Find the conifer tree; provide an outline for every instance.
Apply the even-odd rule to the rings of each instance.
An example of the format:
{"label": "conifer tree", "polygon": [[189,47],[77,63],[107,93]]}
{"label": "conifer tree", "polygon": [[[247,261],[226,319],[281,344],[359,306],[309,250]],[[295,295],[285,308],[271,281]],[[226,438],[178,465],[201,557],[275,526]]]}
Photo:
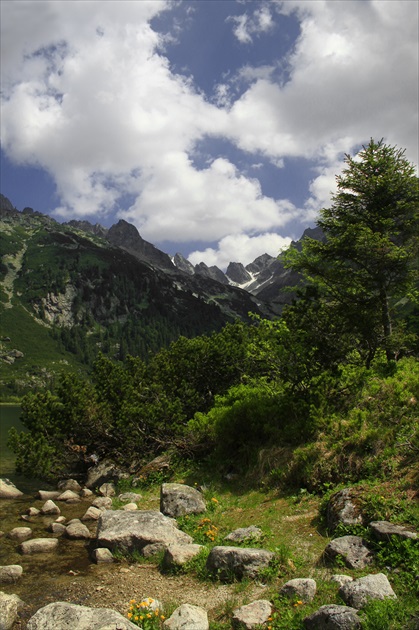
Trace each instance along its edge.
{"label": "conifer tree", "polygon": [[318,222],[324,233],[324,240],[304,239],[302,251],[292,250],[288,257],[288,265],[301,272],[320,289],[328,305],[342,321],[342,328],[355,334],[366,354],[366,364],[369,365],[378,348],[383,348],[389,361],[395,358],[400,341],[394,326],[394,309],[398,301],[406,298],[417,299],[419,224],[419,187],[414,165],[405,158],[405,151],[372,139],[356,157],[345,156],[345,167],[341,175],[337,176],[337,192],[332,198],[332,207],[321,210]]}

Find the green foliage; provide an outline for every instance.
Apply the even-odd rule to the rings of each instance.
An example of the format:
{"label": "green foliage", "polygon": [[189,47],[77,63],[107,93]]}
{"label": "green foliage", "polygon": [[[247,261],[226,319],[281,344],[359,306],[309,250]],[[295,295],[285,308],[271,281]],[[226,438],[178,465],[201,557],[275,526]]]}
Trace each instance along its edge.
{"label": "green foliage", "polygon": [[129,610],[127,614],[128,619],[143,630],[158,630],[163,627],[163,622],[165,618],[163,611],[158,608],[158,602],[150,597],[138,602],[135,600],[131,600]]}
{"label": "green foliage", "polygon": [[389,540],[383,541],[376,544],[376,562],[381,568],[390,567],[392,571],[392,579],[398,587],[407,588],[414,588],[417,583],[417,577],[419,574],[419,540],[415,539],[402,539],[397,536],[391,536]]}
{"label": "green foliage", "polygon": [[406,601],[400,601],[396,599],[387,598],[383,600],[370,600],[364,608],[362,612],[363,619],[362,624],[363,630],[397,630],[406,630],[417,627],[413,619],[413,615],[416,611],[416,620],[419,613],[419,608],[411,604],[406,607]]}
{"label": "green foliage", "polygon": [[[349,337],[368,367],[378,349],[383,347],[390,362],[406,347],[402,326],[398,326],[396,313],[399,300],[409,295],[413,301],[418,278],[419,224],[419,185],[414,166],[407,161],[402,150],[371,140],[356,159],[345,156],[346,167],[337,180],[338,192],[334,195],[332,207],[322,210],[318,225],[324,232],[325,240],[304,239],[302,250],[292,249],[288,255],[288,266],[305,274],[306,279],[314,284],[323,303],[321,311],[333,324],[330,335],[322,333],[324,339],[329,343],[335,330],[341,330],[339,347],[344,357]],[[318,321],[317,302],[309,313],[307,329],[311,332]],[[327,343],[327,352],[332,347]]]}

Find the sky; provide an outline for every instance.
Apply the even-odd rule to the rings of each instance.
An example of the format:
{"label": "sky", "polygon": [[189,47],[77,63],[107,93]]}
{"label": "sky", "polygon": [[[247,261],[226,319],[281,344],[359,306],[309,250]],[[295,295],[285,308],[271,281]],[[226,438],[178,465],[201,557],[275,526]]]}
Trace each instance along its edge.
{"label": "sky", "polygon": [[225,269],[231,260],[247,264],[263,253],[275,256],[316,222],[319,210],[330,205],[336,176],[343,168],[344,154],[354,155],[372,138],[405,149],[408,160],[418,165],[419,2],[413,0],[109,0],[1,0],[1,191],[20,211],[27,205],[62,222],[80,218],[109,227],[121,218],[136,225],[142,237],[171,255],[180,252],[194,264],[202,262]]}

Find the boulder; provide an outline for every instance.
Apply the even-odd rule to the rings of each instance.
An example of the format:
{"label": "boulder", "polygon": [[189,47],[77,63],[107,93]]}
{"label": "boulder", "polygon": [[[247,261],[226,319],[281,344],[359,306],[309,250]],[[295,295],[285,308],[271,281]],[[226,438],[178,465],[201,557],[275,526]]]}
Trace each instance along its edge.
{"label": "boulder", "polygon": [[24,602],[15,594],[8,594],[0,591],[0,630],[11,630],[18,618],[19,611],[23,608]]}
{"label": "boulder", "polygon": [[41,509],[41,513],[44,515],[51,515],[60,514],[60,508],[51,500],[47,500]]}
{"label": "boulder", "polygon": [[20,549],[23,554],[46,553],[50,553],[56,550],[58,546],[58,539],[54,538],[34,538],[21,543]]}
{"label": "boulder", "polygon": [[71,490],[66,490],[56,498],[60,501],[71,502],[79,502],[80,500],[80,495],[75,492]]}
{"label": "boulder", "polygon": [[82,488],[80,491],[80,497],[83,498],[88,498],[92,496],[94,494],[93,491],[87,488]]}
{"label": "boulder", "polygon": [[114,463],[108,460],[105,460],[88,469],[87,475],[87,479],[85,484],[88,489],[92,489],[98,487],[107,482],[116,482],[125,476],[122,470],[117,467]]}
{"label": "boulder", "polygon": [[114,560],[113,556],[110,550],[106,548],[98,548],[94,550],[92,555],[93,557],[94,562],[98,564],[103,563],[112,563]]}
{"label": "boulder", "polygon": [[78,493],[82,490],[80,485],[76,480],[72,479],[66,479],[58,482],[57,487],[62,492],[69,490],[75,492],[73,493]]}
{"label": "boulder", "polygon": [[133,511],[138,510],[138,507],[136,503],[128,503],[122,507],[123,510],[128,511]]}
{"label": "boulder", "polygon": [[342,574],[335,574],[331,576],[330,580],[335,583],[339,585],[339,587],[342,586],[347,583],[353,581],[353,578],[350,576]]}
{"label": "boulder", "polygon": [[35,507],[29,507],[27,511],[27,515],[30,517],[39,515],[41,513],[39,509]]}
{"label": "boulder", "polygon": [[118,499],[122,502],[132,502],[136,503],[142,499],[142,497],[140,494],[133,492],[126,492],[118,495]]}
{"label": "boulder", "polygon": [[110,497],[115,496],[116,493],[114,484],[109,482],[101,485],[98,489],[99,494],[102,496],[106,497]]}
{"label": "boulder", "polygon": [[11,499],[17,498],[23,495],[23,494],[9,479],[5,478],[0,478],[0,498]]}
{"label": "boulder", "polygon": [[209,626],[208,617],[206,611],[200,607],[188,604],[183,604],[175,610],[171,616],[164,622],[163,627],[172,630],[208,630]]}
{"label": "boulder", "polygon": [[181,543],[188,544],[193,542],[191,537],[178,529],[176,521],[157,511],[119,511],[105,510],[98,520],[97,538],[98,546],[106,547],[112,550],[116,549],[127,552],[135,550],[142,550],[146,545],[158,543],[162,544],[165,548],[174,543]]}
{"label": "boulder", "polygon": [[164,515],[176,518],[188,514],[196,514],[205,512],[206,508],[206,503],[201,493],[196,489],[184,484],[172,483],[166,483],[161,485],[160,502],[160,510]]}
{"label": "boulder", "polygon": [[199,554],[203,546],[198,544],[175,544],[169,546],[166,550],[163,559],[163,565],[165,569],[169,569],[182,566]]}
{"label": "boulder", "polygon": [[92,521],[98,520],[102,512],[102,510],[97,507],[95,507],[92,505],[86,510],[85,514],[81,517],[81,521],[85,521],[94,520]]}
{"label": "boulder", "polygon": [[52,522],[47,530],[58,536],[63,536],[66,532],[66,527],[63,523],[53,522],[53,524]]}
{"label": "boulder", "polygon": [[92,506],[98,508],[102,510],[111,508],[112,506],[112,499],[109,497],[98,497],[92,502]]}
{"label": "boulder", "polygon": [[303,619],[303,625],[306,630],[359,630],[361,627],[361,620],[356,609],[346,606],[332,604],[322,606],[315,612]]}
{"label": "boulder", "polygon": [[165,551],[167,547],[165,544],[161,543],[154,543],[150,544],[147,544],[142,550],[142,554],[145,558],[149,558]]}
{"label": "boulder", "polygon": [[373,560],[373,556],[371,550],[365,545],[363,540],[361,537],[348,535],[332,540],[327,546],[324,552],[325,557],[333,561],[338,557],[341,557],[348,568],[355,569],[362,569],[369,565]]}
{"label": "boulder", "polygon": [[83,630],[116,630],[138,630],[138,627],[125,618],[120,614],[113,610],[105,608],[91,608],[65,602],[54,602],[40,609],[32,616],[27,625],[27,630],[56,630],[60,629]]}
{"label": "boulder", "polygon": [[66,536],[71,539],[90,539],[91,535],[89,530],[86,525],[85,525],[78,519],[73,519],[67,524],[65,532]]}
{"label": "boulder", "polygon": [[418,536],[417,533],[406,527],[401,525],[394,524],[390,522],[386,521],[373,521],[369,525],[376,539],[383,541],[388,541],[391,536],[396,536],[402,539],[417,539]]}
{"label": "boulder", "polygon": [[228,534],[224,539],[224,540],[232,542],[240,543],[254,541],[252,542],[258,541],[262,538],[263,534],[262,530],[255,526],[251,526],[244,528],[239,528]]}
{"label": "boulder", "polygon": [[207,560],[207,569],[212,573],[218,574],[221,579],[227,579],[248,577],[252,579],[256,577],[262,569],[267,568],[274,555],[273,553],[262,549],[246,548],[223,546],[216,546],[211,550]]}
{"label": "boulder", "polygon": [[377,599],[382,600],[386,598],[397,598],[387,578],[383,573],[378,574],[371,574],[352,581],[342,586],[339,590],[339,594],[347,605],[357,609],[363,608],[370,599]]}
{"label": "boulder", "polygon": [[251,630],[256,627],[260,627],[266,623],[272,612],[272,606],[270,602],[266,600],[256,600],[233,611],[232,624],[232,629],[243,630]]}
{"label": "boulder", "polygon": [[43,490],[39,490],[38,492],[38,496],[41,500],[45,501],[57,499],[60,495],[62,491],[53,490],[55,491]]}
{"label": "boulder", "polygon": [[281,588],[280,591],[280,595],[286,596],[290,598],[294,598],[302,600],[304,602],[311,602],[316,594],[317,586],[315,580],[308,578],[298,578],[287,581]]}
{"label": "boulder", "polygon": [[363,523],[363,519],[359,502],[357,499],[357,494],[355,490],[351,488],[346,488],[334,494],[330,498],[327,505],[326,519],[329,530],[334,531],[338,524],[348,525],[361,524]]}
{"label": "boulder", "polygon": [[16,540],[20,542],[26,540],[32,536],[32,529],[29,527],[16,527],[9,531],[8,536],[10,538]]}
{"label": "boulder", "polygon": [[0,566],[0,583],[4,584],[5,583],[12,583],[16,582],[21,578],[23,571],[22,566],[18,565],[6,565],[4,566]]}

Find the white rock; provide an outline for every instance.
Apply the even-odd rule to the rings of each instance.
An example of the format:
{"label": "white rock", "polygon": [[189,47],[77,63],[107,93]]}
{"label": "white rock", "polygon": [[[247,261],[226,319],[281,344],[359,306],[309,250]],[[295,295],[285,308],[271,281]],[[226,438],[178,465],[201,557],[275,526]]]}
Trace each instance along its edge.
{"label": "white rock", "polygon": [[41,513],[45,515],[49,515],[60,514],[60,508],[51,500],[46,501],[46,502],[41,509]]}
{"label": "white rock", "polygon": [[58,546],[58,539],[54,538],[34,538],[21,543],[20,548],[23,554],[46,553],[50,553],[55,551]]}
{"label": "white rock", "polygon": [[7,565],[5,566],[0,566],[0,583],[13,583],[17,581],[22,576],[23,570],[22,566],[18,565]]}
{"label": "white rock", "polygon": [[18,541],[21,542],[25,540],[26,540],[32,536],[32,531],[30,527],[15,527],[8,533],[8,537]]}
{"label": "white rock", "polygon": [[9,499],[17,498],[23,495],[23,494],[10,480],[5,478],[0,478],[0,498],[4,498]]}
{"label": "white rock", "polygon": [[24,602],[15,594],[7,594],[1,591],[0,592],[0,629],[3,630],[11,630],[11,629],[17,620],[19,612],[24,605]]}

